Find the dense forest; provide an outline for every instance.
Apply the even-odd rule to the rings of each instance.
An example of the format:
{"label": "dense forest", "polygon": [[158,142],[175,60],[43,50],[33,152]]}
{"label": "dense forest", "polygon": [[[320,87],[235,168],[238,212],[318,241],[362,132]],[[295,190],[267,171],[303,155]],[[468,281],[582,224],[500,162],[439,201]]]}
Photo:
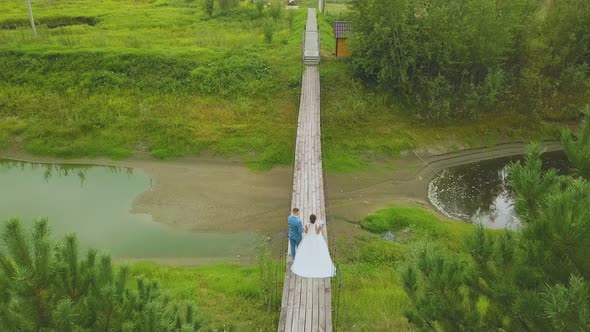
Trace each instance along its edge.
{"label": "dense forest", "polygon": [[483,112],[499,109],[512,109],[522,112],[546,112],[556,110],[575,110],[587,100],[589,86],[590,62],[590,2],[585,0],[557,1],[535,0],[501,0],[497,1],[477,0],[448,1],[443,0],[353,0],[351,15],[354,28],[352,64],[357,75],[370,84],[375,84],[404,104],[405,108],[422,118],[474,117]]}

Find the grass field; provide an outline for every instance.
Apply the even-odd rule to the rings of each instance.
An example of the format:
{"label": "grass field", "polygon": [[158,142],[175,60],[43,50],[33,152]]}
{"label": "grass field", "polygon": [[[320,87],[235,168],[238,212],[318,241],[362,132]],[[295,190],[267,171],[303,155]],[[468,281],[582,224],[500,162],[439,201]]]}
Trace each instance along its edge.
{"label": "grass field", "polygon": [[[338,331],[409,331],[413,329],[404,316],[404,310],[410,303],[400,281],[400,272],[403,267],[413,261],[416,252],[425,246],[438,246],[457,252],[462,250],[463,238],[473,230],[473,226],[453,221],[442,220],[427,211],[413,207],[397,206],[377,211],[359,222],[365,230],[353,238],[346,239],[338,237],[332,252],[339,271],[332,284],[332,298],[335,311],[333,319]],[[181,301],[193,301],[197,304],[206,330],[241,331],[274,331],[276,315],[269,314],[267,310],[268,293],[262,284],[269,285],[270,279],[263,271],[264,262],[274,267],[277,262],[269,261],[268,257],[254,266],[245,266],[226,264],[190,268],[161,266],[150,263],[139,263],[131,266],[131,274],[159,280],[162,287],[168,294]],[[381,234],[389,230],[396,234],[396,242],[383,240]]]}
{"label": "grass field", "polygon": [[[376,211],[359,222],[366,231],[352,240],[339,239],[336,233],[336,260],[338,264],[339,272],[337,283],[342,283],[339,296],[337,288],[333,290],[333,301],[338,301],[338,324],[343,331],[409,331],[413,329],[404,316],[404,311],[410,303],[400,281],[402,268],[414,260],[415,253],[426,246],[440,246],[457,252],[461,250],[464,236],[472,232],[473,226],[455,221],[442,220],[426,210],[414,207],[396,206]],[[396,236],[396,241],[385,241],[381,235],[387,231],[392,231]]]}
{"label": "grass field", "polygon": [[273,318],[267,311],[265,304],[266,296],[261,292],[260,277],[260,270],[256,267],[226,264],[191,268],[162,266],[151,263],[138,263],[130,266],[130,271],[133,276],[142,276],[154,280],[158,280],[163,290],[173,298],[179,301],[193,301],[196,305],[202,321],[204,331],[270,331],[275,328]]}
{"label": "grass field", "polygon": [[348,10],[348,4],[349,0],[327,0],[326,3],[326,7],[325,14],[330,15],[335,15],[340,16],[338,15],[345,14]]}
{"label": "grass field", "polygon": [[[239,154],[255,168],[291,163],[301,69],[300,58],[301,33],[305,18],[305,11],[282,11],[279,19],[271,18],[269,7],[260,14],[254,5],[243,3],[240,7],[223,12],[217,10],[211,18],[202,13],[200,2],[179,0],[163,1],[112,1],[96,2],[87,0],[32,1],[39,27],[38,38],[32,38],[24,3],[3,1],[0,6],[0,77],[0,143],[6,147],[21,144],[23,148],[32,153],[66,157],[106,155],[115,158],[123,158],[147,149],[155,158],[167,158],[200,153],[207,150],[220,155]],[[272,31],[272,41],[268,42],[263,35],[268,26]]]}
{"label": "grass field", "polygon": [[[304,10],[282,10],[278,20],[271,18],[270,7],[259,13],[255,5],[244,2],[240,7],[223,12],[217,9],[211,18],[203,13],[201,1],[171,0],[116,0],[96,2],[88,0],[32,0],[38,26],[38,38],[32,38],[24,2],[0,2],[0,149],[22,149],[35,154],[63,157],[100,156],[126,158],[139,153],[148,153],[157,158],[171,158],[208,152],[219,156],[239,155],[253,169],[268,169],[276,164],[291,164],[302,66],[300,59],[301,35],[306,15]],[[355,82],[345,62],[332,58],[334,43],[331,33],[330,16],[320,20],[323,46],[322,92],[325,159],[328,170],[345,171],[362,167],[376,158],[395,157],[401,150],[434,144],[493,145],[496,141],[547,136],[553,129],[525,115],[517,116],[512,112],[449,125],[429,126],[408,117],[383,97]],[[272,31],[272,42],[265,40],[265,29]],[[313,0],[299,5],[314,5]],[[338,1],[327,5],[345,5]]]}

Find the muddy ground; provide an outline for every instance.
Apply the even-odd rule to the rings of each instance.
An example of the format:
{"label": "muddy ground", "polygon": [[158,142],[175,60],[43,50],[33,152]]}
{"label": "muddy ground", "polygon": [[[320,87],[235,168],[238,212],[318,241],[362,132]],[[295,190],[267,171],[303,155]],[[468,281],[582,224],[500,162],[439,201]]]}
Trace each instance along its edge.
{"label": "muddy ground", "polygon": [[[284,218],[288,214],[291,183],[291,167],[277,167],[268,172],[256,173],[249,170],[238,160],[202,157],[198,158],[185,158],[174,161],[159,161],[148,158],[141,158],[119,161],[104,159],[79,159],[63,160],[39,157],[14,152],[1,154],[0,157],[38,162],[49,162],[106,165],[137,168],[141,169],[152,178],[152,189],[137,196],[130,212],[151,214],[155,221],[178,228],[196,232],[234,232],[251,231],[268,236],[280,236],[285,230]],[[489,148],[473,149],[443,154],[426,150],[405,152],[396,160],[382,161],[366,169],[350,173],[328,173],[326,184],[328,218],[333,221],[333,230],[344,234],[357,232],[357,220],[378,209],[395,204],[417,205],[436,211],[427,200],[427,187],[430,180],[442,169],[478,161],[524,153],[524,144],[512,143]],[[557,142],[545,142],[548,152],[562,148]]]}

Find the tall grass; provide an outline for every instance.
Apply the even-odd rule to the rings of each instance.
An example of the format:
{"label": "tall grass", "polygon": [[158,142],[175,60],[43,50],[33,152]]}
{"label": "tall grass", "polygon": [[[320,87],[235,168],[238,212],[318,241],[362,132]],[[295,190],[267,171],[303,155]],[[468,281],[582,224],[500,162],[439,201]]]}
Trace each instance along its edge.
{"label": "tall grass", "polygon": [[[298,100],[297,91],[287,83],[300,74],[298,51],[301,44],[301,34],[291,34],[287,20],[273,21],[273,37],[280,38],[283,44],[266,43],[260,32],[265,22],[257,17],[255,5],[245,3],[234,9],[210,18],[189,2],[172,0],[163,2],[142,1],[131,3],[92,2],[88,0],[73,0],[62,4],[46,4],[36,17],[40,24],[38,37],[34,40],[26,26],[0,30],[0,126],[3,130],[0,136],[0,144],[5,147],[17,144],[32,153],[66,157],[95,156],[126,157],[146,148],[155,158],[167,158],[200,153],[207,150],[220,155],[242,155],[254,169],[266,169],[274,165],[291,163]],[[25,20],[12,2],[3,2],[0,6],[0,27]],[[299,11],[294,19],[302,23],[305,19],[305,12]],[[52,28],[48,26],[63,23],[70,24]]]}
{"label": "tall grass", "polygon": [[254,2],[256,7],[257,15],[258,17],[262,17],[264,12],[264,9],[266,2],[265,0],[255,0]]}
{"label": "tall grass", "polygon": [[[548,124],[537,118],[511,111],[500,111],[493,115],[485,115],[474,121],[456,121],[452,123],[444,123],[428,124],[417,121],[408,116],[383,93],[366,87],[355,81],[345,62],[335,60],[321,66],[322,94],[322,127],[324,162],[328,170],[345,172],[365,167],[375,160],[385,160],[398,157],[404,151],[426,147],[437,148],[444,150],[459,149],[492,145],[504,141],[520,141],[532,138],[541,139],[556,137],[558,125]],[[325,44],[333,42],[328,39]]]}
{"label": "tall grass", "polygon": [[294,30],[294,25],[296,13],[294,10],[290,10],[288,11],[287,20],[290,32]]}
{"label": "tall grass", "polygon": [[268,19],[264,21],[263,28],[264,38],[267,43],[272,43],[273,38],[274,34],[275,24],[273,20]]}
{"label": "tall grass", "polygon": [[218,0],[219,8],[223,11],[225,11],[239,6],[239,0]]}
{"label": "tall grass", "polygon": [[260,242],[257,248],[257,267],[259,274],[260,291],[263,296],[267,313],[265,317],[267,324],[271,326],[277,324],[281,308],[282,292],[282,288],[284,277],[282,262],[276,260],[273,256],[272,250],[268,243],[264,242]]}
{"label": "tall grass", "polygon": [[173,299],[180,301],[190,301],[197,304],[203,323],[203,331],[270,331],[276,328],[276,320],[281,301],[280,293],[283,277],[282,265],[274,259],[267,242],[261,240],[257,247],[256,264],[248,265],[226,264],[219,264],[197,267],[180,267],[162,266],[151,263],[136,263],[130,265],[130,273],[134,276],[140,276],[157,280]]}
{"label": "tall grass", "polygon": [[201,330],[208,331],[269,331],[274,328],[273,321],[268,319],[266,297],[261,291],[258,279],[259,271],[256,267],[231,264],[221,264],[199,267],[179,267],[163,266],[150,263],[137,263],[130,265],[130,272],[132,276],[141,276],[159,280],[161,287],[167,290],[171,297],[179,301],[194,301],[202,315],[203,326]]}
{"label": "tall grass", "polygon": [[[198,8],[196,3],[182,0],[118,2],[96,2],[88,0],[37,3],[38,38],[32,38],[21,2],[0,2],[0,26],[16,25],[16,29],[0,29],[0,142],[3,147],[21,147],[33,153],[65,157],[96,156],[127,157],[145,149],[156,158],[178,157],[208,151],[218,155],[241,155],[252,169],[262,170],[279,164],[290,165],[293,153],[301,74],[301,44],[306,10],[290,10],[278,20],[272,18],[271,10],[256,3],[243,2],[239,7],[209,16]],[[322,112],[325,164],[329,170],[348,171],[364,167],[376,159],[396,157],[404,150],[432,144],[465,145],[487,145],[487,142],[545,136],[553,130],[537,120],[507,114],[467,123],[457,123],[430,127],[405,118],[402,111],[391,105],[382,95],[356,83],[345,62],[330,59],[335,46],[329,21],[322,15],[319,20],[322,35]]]}
{"label": "tall grass", "polygon": [[270,15],[273,19],[278,20],[280,20],[282,16],[283,8],[283,6],[282,2],[276,1],[276,0],[272,2],[271,2],[269,10],[270,11]]}

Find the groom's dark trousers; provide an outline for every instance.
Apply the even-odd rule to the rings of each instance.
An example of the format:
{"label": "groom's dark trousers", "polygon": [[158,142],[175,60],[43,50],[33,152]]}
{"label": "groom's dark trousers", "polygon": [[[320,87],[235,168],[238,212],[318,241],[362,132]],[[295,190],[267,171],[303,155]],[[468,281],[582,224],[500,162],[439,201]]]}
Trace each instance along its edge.
{"label": "groom's dark trousers", "polygon": [[296,252],[296,248],[302,239],[303,227],[301,220],[297,216],[291,215],[288,218],[289,232],[288,234],[290,242],[291,252],[291,256],[294,260]]}
{"label": "groom's dark trousers", "polygon": [[290,244],[291,256],[294,260],[296,252],[296,248],[300,242],[300,240],[298,241],[290,238]]}

